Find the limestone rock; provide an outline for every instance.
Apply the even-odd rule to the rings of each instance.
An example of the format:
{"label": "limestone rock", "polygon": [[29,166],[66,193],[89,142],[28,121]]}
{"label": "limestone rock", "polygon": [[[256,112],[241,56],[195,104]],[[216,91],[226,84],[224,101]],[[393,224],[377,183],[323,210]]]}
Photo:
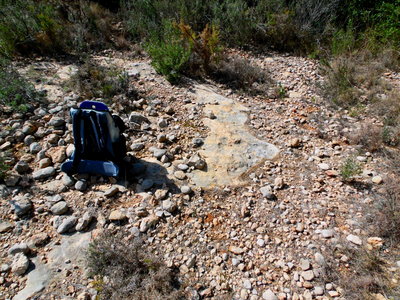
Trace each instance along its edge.
{"label": "limestone rock", "polygon": [[21,197],[17,197],[10,201],[10,202],[14,209],[16,215],[19,217],[23,216],[29,213],[31,210],[33,206],[31,201],[25,198]]}
{"label": "limestone rock", "polygon": [[181,188],[181,192],[184,194],[189,194],[193,191],[192,190],[189,186],[182,186]]}
{"label": "limestone rock", "polygon": [[7,221],[0,220],[0,233],[4,233],[10,231],[14,228],[14,225],[11,223]]}
{"label": "limestone rock", "polygon": [[176,178],[180,180],[182,180],[186,179],[187,176],[186,175],[183,171],[178,171],[174,172],[175,179]]}
{"label": "limestone rock", "polygon": [[46,168],[35,171],[32,175],[33,177],[33,179],[38,180],[45,179],[52,176],[56,173],[55,168],[50,166],[51,167],[46,167]]}
{"label": "limestone rock", "polygon": [[206,163],[204,159],[203,160],[199,154],[195,154],[189,159],[188,164],[190,166],[195,168],[196,169],[202,170],[206,167]]}
{"label": "limestone rock", "polygon": [[131,145],[130,148],[131,150],[137,152],[135,151],[139,151],[145,148],[145,145],[142,143],[135,143]]}
{"label": "limestone rock", "polygon": [[351,235],[349,235],[345,238],[352,243],[356,245],[362,245],[362,241],[360,237],[355,235],[349,234]]}
{"label": "limestone rock", "polygon": [[127,219],[127,217],[125,213],[119,210],[115,210],[111,212],[109,216],[109,220],[112,221],[123,221]]}
{"label": "limestone rock", "polygon": [[260,191],[264,198],[266,198],[270,200],[276,199],[275,198],[275,196],[271,187],[272,186],[267,185],[267,186],[262,187],[261,186]]}
{"label": "limestone rock", "polygon": [[244,249],[236,246],[230,246],[229,249],[229,251],[235,254],[239,255],[244,253],[245,251]]}
{"label": "limestone rock", "polygon": [[119,188],[116,186],[112,186],[112,187],[105,191],[104,194],[105,197],[112,197],[116,195],[119,191]]}
{"label": "limestone rock", "polygon": [[70,216],[66,218],[65,218],[58,227],[57,230],[58,233],[62,234],[67,232],[73,228],[77,222],[77,218],[74,216]]}
{"label": "limestone rock", "polygon": [[265,300],[278,300],[278,297],[274,294],[276,293],[271,292],[273,291],[269,289],[262,294],[262,298]]}
{"label": "limestone rock", "polygon": [[9,249],[8,252],[9,255],[13,256],[19,253],[28,254],[30,250],[27,244],[25,243],[18,243],[20,244],[16,244]]}
{"label": "limestone rock", "polygon": [[60,147],[55,147],[48,150],[47,153],[50,157],[53,163],[61,163],[65,161],[67,157],[66,152],[66,147],[64,146],[58,146]]}
{"label": "limestone rock", "polygon": [[89,225],[94,218],[94,215],[90,212],[85,212],[83,216],[79,219],[77,224],[75,228],[78,231],[82,231],[86,230]]}
{"label": "limestone rock", "polygon": [[162,149],[154,148],[155,149],[151,149],[153,150],[153,154],[155,158],[159,159],[167,153],[167,150],[166,149]]}
{"label": "limestone rock", "polygon": [[46,233],[40,233],[33,236],[32,237],[30,243],[30,248],[32,244],[35,247],[39,247],[43,246],[48,242],[50,238],[48,234]]}
{"label": "limestone rock", "polygon": [[313,270],[307,270],[309,271],[305,271],[301,272],[301,276],[305,279],[304,280],[308,281],[312,281],[313,280],[315,276]]}
{"label": "limestone rock", "polygon": [[311,265],[309,260],[307,259],[301,259],[300,262],[300,268],[304,271],[306,271],[310,269]]}
{"label": "limestone rock", "polygon": [[65,214],[68,210],[69,208],[66,202],[64,201],[60,201],[56,203],[50,208],[50,209],[53,214],[56,215],[61,215]]}
{"label": "limestone rock", "polygon": [[142,220],[140,224],[140,228],[139,229],[141,233],[145,232],[150,228],[156,225],[159,221],[159,217],[158,217],[155,215],[150,215]]}
{"label": "limestone rock", "polygon": [[129,122],[139,124],[137,125],[141,125],[143,123],[150,123],[149,119],[146,117],[138,113],[134,112],[132,112],[129,117]]}
{"label": "limestone rock", "polygon": [[301,142],[302,141],[298,138],[294,138],[290,140],[288,144],[288,146],[292,148],[296,148],[300,146]]}
{"label": "limestone rock", "polygon": [[83,192],[84,191],[87,189],[87,182],[84,180],[78,180],[75,184],[75,186],[74,186],[76,190]]}
{"label": "limestone rock", "polygon": [[20,160],[22,161],[20,161],[14,166],[14,170],[20,174],[24,174],[24,173],[28,172],[29,168],[29,164],[27,162]]}
{"label": "limestone rock", "polygon": [[177,210],[177,206],[175,202],[171,200],[165,200],[163,201],[162,202],[162,206],[163,210],[168,211],[166,212],[172,213]]}
{"label": "limestone rock", "polygon": [[28,269],[29,265],[29,260],[23,253],[19,253],[15,255],[13,261],[11,265],[11,269],[14,274],[19,275],[19,276],[24,274]]}
{"label": "limestone rock", "polygon": [[381,176],[377,175],[378,176],[374,176],[372,179],[372,182],[376,184],[381,184],[383,182],[383,178]]}
{"label": "limestone rock", "polygon": [[52,117],[50,121],[48,123],[49,126],[58,127],[60,127],[64,125],[65,124],[65,120],[63,118],[57,117]]}
{"label": "limestone rock", "polygon": [[168,190],[166,189],[159,189],[155,191],[154,196],[156,200],[162,200],[166,198],[168,194]]}

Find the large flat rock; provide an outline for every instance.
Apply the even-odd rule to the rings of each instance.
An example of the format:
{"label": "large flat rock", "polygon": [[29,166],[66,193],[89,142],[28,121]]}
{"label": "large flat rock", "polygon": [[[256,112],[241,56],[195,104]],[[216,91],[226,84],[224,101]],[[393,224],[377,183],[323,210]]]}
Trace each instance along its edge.
{"label": "large flat rock", "polygon": [[195,90],[194,95],[198,103],[205,104],[204,111],[213,113],[217,118],[211,119],[207,118],[203,119],[204,124],[210,129],[210,133],[204,141],[204,144],[199,152],[208,164],[206,170],[195,170],[192,174],[192,180],[197,186],[206,187],[242,184],[240,176],[251,168],[267,159],[273,159],[279,154],[279,149],[275,146],[252,135],[246,123],[248,116],[248,109],[241,104],[233,100],[218,94],[206,85],[197,85]]}
{"label": "large flat rock", "polygon": [[89,244],[91,237],[90,231],[85,233],[79,233],[69,236],[63,236],[60,245],[56,245],[52,243],[47,246],[53,248],[48,255],[48,263],[46,264],[41,263],[37,258],[31,259],[34,266],[27,275],[27,280],[25,288],[20,291],[12,300],[25,300],[36,295],[45,289],[52,281],[57,280],[61,273],[55,272],[59,268],[65,268],[65,261],[70,259],[72,265],[77,265],[85,268],[84,258],[84,254]]}

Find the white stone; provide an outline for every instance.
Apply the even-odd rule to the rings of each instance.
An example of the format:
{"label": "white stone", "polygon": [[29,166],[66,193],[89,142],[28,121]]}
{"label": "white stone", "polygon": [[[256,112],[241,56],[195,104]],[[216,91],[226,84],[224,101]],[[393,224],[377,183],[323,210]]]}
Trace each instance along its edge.
{"label": "white stone", "polygon": [[330,168],[331,167],[327,164],[325,163],[321,163],[317,165],[319,166],[318,167],[323,170],[329,170]]}
{"label": "white stone", "polygon": [[264,292],[262,296],[264,300],[278,300],[278,298],[269,288],[268,290]]}
{"label": "white stone", "polygon": [[14,259],[11,266],[12,270],[13,273],[17,275],[23,275],[27,270],[29,266],[29,259],[22,253],[17,253],[14,257]]}
{"label": "white stone", "polygon": [[351,235],[349,235],[345,238],[352,243],[358,245],[362,245],[362,241],[361,238],[355,235],[349,234]]}

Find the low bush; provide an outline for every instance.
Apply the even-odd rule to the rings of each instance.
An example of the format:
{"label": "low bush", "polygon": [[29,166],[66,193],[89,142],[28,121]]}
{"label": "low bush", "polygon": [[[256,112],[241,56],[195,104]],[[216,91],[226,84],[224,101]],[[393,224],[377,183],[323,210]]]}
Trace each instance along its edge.
{"label": "low bush", "polygon": [[36,91],[33,85],[24,78],[15,70],[10,62],[6,60],[0,60],[0,104],[5,106],[12,110],[21,112],[25,112],[32,106],[34,106],[40,102],[44,101],[43,95]]}
{"label": "low bush", "polygon": [[185,69],[189,60],[193,48],[184,40],[178,28],[177,28],[171,23],[167,23],[164,27],[162,35],[154,34],[146,44],[146,49],[152,59],[152,64],[156,71],[166,77],[166,79],[172,83],[178,82]]}
{"label": "low bush", "polygon": [[357,67],[355,62],[352,57],[341,56],[326,64],[323,69],[325,76],[325,82],[323,89],[324,96],[332,102],[336,106],[348,108],[357,105],[360,101],[361,92],[358,88],[356,78]]}
{"label": "low bush", "polygon": [[54,52],[60,50],[60,44],[62,40],[61,35],[61,27],[58,21],[56,8],[46,1],[18,0],[6,0],[0,2],[0,55],[11,57],[16,52],[26,54],[30,54],[35,51],[42,53]]}
{"label": "low bush", "polygon": [[381,237],[385,238],[388,242],[388,244],[393,246],[397,245],[400,241],[400,187],[400,183],[398,179],[394,178],[388,178],[385,184],[384,188],[380,189],[378,196],[378,200],[375,205],[376,205],[374,213],[373,223],[374,227],[377,231],[376,234]]}
{"label": "low bush", "polygon": [[348,256],[349,263],[347,268],[342,267],[338,277],[339,277],[338,283],[343,289],[343,296],[347,299],[361,300],[370,299],[376,299],[372,294],[382,293],[390,296],[390,284],[386,269],[386,264],[378,250],[369,250],[363,249],[345,248],[339,255],[339,257],[343,255]]}
{"label": "low bush", "polygon": [[84,64],[80,66],[77,73],[73,76],[72,76],[68,85],[77,89],[82,97],[87,99],[96,98],[111,98],[116,95],[120,94],[124,94],[128,91],[129,83],[128,75],[124,72],[116,67],[106,67],[101,65],[94,60],[88,59]]}
{"label": "low bush", "polygon": [[238,56],[225,56],[224,58],[218,61],[213,64],[211,74],[213,79],[230,87],[230,88],[253,94],[267,93],[271,85],[272,81],[267,71],[257,66],[253,65],[247,60]]}
{"label": "low bush", "polygon": [[178,29],[181,35],[182,41],[185,45],[188,50],[189,48],[191,52],[190,57],[189,66],[187,66],[188,71],[192,73],[196,73],[195,69],[200,70],[206,73],[210,73],[210,64],[214,61],[218,59],[218,56],[222,50],[222,47],[220,46],[219,31],[217,27],[213,25],[206,24],[205,28],[198,34],[192,29],[190,25],[181,22],[178,24],[174,23],[174,27]]}
{"label": "low bush", "polygon": [[383,142],[383,138],[382,127],[369,122],[365,122],[360,125],[360,128],[356,130],[353,134],[348,137],[352,144],[355,144],[361,146],[363,150],[371,152],[375,152],[381,149]]}
{"label": "low bush", "polygon": [[128,46],[122,29],[117,26],[118,17],[99,4],[88,1],[74,1],[68,2],[64,1],[28,0],[19,0],[13,1],[7,0],[0,3],[0,55],[11,57],[16,54],[29,55],[36,53],[43,55],[56,55],[68,53],[77,55],[94,50],[100,50],[109,47],[115,47],[119,48]]}
{"label": "low bush", "polygon": [[127,42],[125,41],[123,32],[117,27],[118,17],[99,4],[88,1],[81,1],[72,3],[64,2],[60,3],[59,8],[60,14],[66,35],[64,43],[65,50],[70,53],[78,55],[95,50],[99,50],[113,47],[122,48],[126,47]]}
{"label": "low bush", "polygon": [[382,78],[382,74],[387,70],[388,60],[390,60],[393,68],[396,68],[396,56],[393,54],[392,58],[388,57],[385,59],[377,56],[368,50],[360,50],[352,53],[345,53],[336,57],[332,58],[329,62],[325,61],[322,70],[325,76],[325,82],[323,86],[323,93],[325,97],[338,107],[349,108],[356,106],[369,104],[379,97],[379,95],[387,93],[391,88],[389,84]]}
{"label": "low bush", "polygon": [[99,292],[100,299],[136,300],[169,299],[174,300],[183,299],[183,292],[180,290],[179,283],[173,273],[164,264],[161,258],[153,255],[146,249],[142,245],[144,241],[136,240],[126,240],[121,234],[117,235],[104,234],[90,244],[87,254],[87,263],[91,274],[99,278],[96,282],[96,286]]}
{"label": "low bush", "polygon": [[213,12],[213,17],[209,22],[218,26],[221,30],[221,39],[227,44],[234,47],[241,46],[248,46],[248,44],[254,42],[253,36],[257,28],[257,22],[253,8],[249,7],[248,2],[243,0],[233,0],[229,1],[220,1],[219,5],[215,4],[212,6]]}
{"label": "low bush", "polygon": [[356,160],[352,158],[349,158],[345,160],[340,169],[340,175],[342,178],[342,180],[347,182],[353,180],[355,176],[360,175],[362,170],[360,165]]}

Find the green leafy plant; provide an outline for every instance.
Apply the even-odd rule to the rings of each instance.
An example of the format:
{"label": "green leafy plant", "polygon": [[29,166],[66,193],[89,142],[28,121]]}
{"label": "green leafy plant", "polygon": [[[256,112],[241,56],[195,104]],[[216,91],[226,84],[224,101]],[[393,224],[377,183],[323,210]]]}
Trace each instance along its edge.
{"label": "green leafy plant", "polygon": [[36,104],[44,100],[42,95],[35,90],[34,86],[30,83],[17,72],[9,61],[5,60],[0,60],[0,104],[7,106],[15,111],[25,112],[28,110],[28,106],[32,104]]}
{"label": "green leafy plant", "polygon": [[175,23],[174,26],[176,28],[180,31],[183,41],[192,52],[191,54],[197,56],[201,62],[200,67],[202,67],[206,73],[210,73],[210,65],[213,59],[222,51],[222,47],[220,45],[219,35],[219,31],[216,26],[207,24],[200,34],[198,34],[192,29],[190,25],[186,24],[181,21],[180,23]]}
{"label": "green leafy plant", "polygon": [[146,44],[146,49],[152,59],[152,64],[157,72],[165,76],[167,80],[173,83],[177,83],[179,80],[188,61],[192,51],[191,46],[185,43],[178,29],[169,22],[165,24],[163,35],[154,34]]}
{"label": "green leafy plant", "polygon": [[23,53],[35,51],[40,52],[52,52],[58,49],[61,41],[61,27],[58,21],[56,10],[54,6],[46,1],[18,0],[13,1],[9,0],[0,1],[0,55],[11,57],[16,52]]}
{"label": "green leafy plant", "polygon": [[360,103],[359,100],[360,92],[356,85],[360,83],[356,77],[357,69],[356,60],[349,56],[340,56],[325,65],[323,69],[326,76],[326,80],[323,87],[324,94],[334,105],[348,108]]}
{"label": "green leafy plant", "polygon": [[283,86],[282,85],[280,82],[276,88],[276,94],[277,98],[282,99],[287,97],[287,89]]}
{"label": "green leafy plant", "polygon": [[345,160],[340,169],[340,177],[341,175],[343,181],[350,181],[354,179],[354,177],[360,174],[362,169],[361,168],[360,164],[354,159],[353,158],[349,158]]}

